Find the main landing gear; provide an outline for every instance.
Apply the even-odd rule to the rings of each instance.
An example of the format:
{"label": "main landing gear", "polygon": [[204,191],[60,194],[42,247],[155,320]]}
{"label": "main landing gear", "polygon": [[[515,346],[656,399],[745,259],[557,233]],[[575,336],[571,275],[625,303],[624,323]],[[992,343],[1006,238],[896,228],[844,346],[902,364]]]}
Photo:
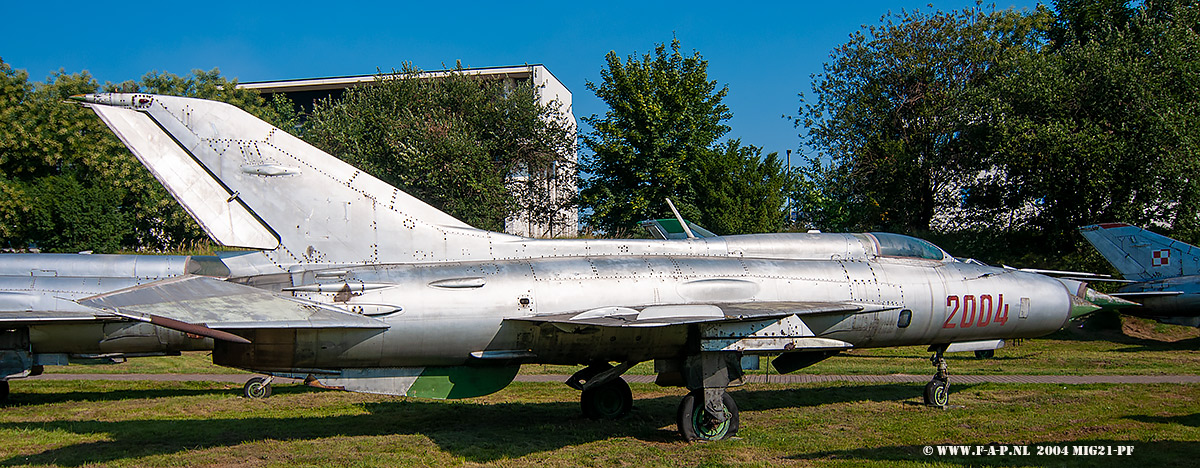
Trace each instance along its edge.
{"label": "main landing gear", "polygon": [[[732,396],[723,389],[709,389],[692,390],[679,404],[677,415],[678,430],[685,440],[692,441],[702,440],[711,441],[721,440],[734,436],[739,428],[739,414],[737,406]],[[720,403],[714,408],[710,408],[708,402],[716,399]]]}
{"label": "main landing gear", "polygon": [[[680,403],[677,412],[677,422],[680,435],[687,441],[713,441],[726,439],[735,436],[739,427],[739,410],[733,398],[725,389],[733,383],[741,381],[740,355],[732,352],[703,352],[683,358],[656,361],[656,369],[659,373],[657,384],[667,386],[684,386],[690,390]],[[593,364],[575,373],[566,383],[573,388],[581,390],[581,405],[584,415],[592,419],[616,419],[627,415],[632,408],[633,399],[629,386],[620,376],[637,362],[624,362],[615,366],[602,362]]]}
{"label": "main landing gear", "polygon": [[9,394],[9,384],[7,380],[0,380],[0,403],[3,403],[7,401]]}
{"label": "main landing gear", "polygon": [[948,366],[944,356],[946,345],[931,347],[931,350],[936,352],[931,358],[931,364],[936,367],[936,372],[933,378],[926,386],[924,392],[924,401],[927,406],[941,407],[944,408],[948,406],[949,390],[949,385]]}
{"label": "main landing gear", "polygon": [[575,373],[567,382],[569,386],[581,391],[581,408],[585,416],[591,419],[617,419],[626,415],[631,411],[633,403],[632,393],[627,383],[620,376],[636,363],[628,362],[614,366],[604,363],[593,364]]}
{"label": "main landing gear", "polygon": [[261,377],[256,376],[249,379],[243,387],[243,396],[250,399],[264,399],[270,396],[272,392],[271,382],[273,381],[273,376]]}

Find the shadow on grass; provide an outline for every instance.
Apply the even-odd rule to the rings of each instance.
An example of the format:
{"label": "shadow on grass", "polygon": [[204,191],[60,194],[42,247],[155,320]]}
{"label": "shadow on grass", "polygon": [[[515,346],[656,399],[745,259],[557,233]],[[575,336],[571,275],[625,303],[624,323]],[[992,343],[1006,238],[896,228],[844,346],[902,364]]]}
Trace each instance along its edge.
{"label": "shadow on grass", "polygon": [[[833,461],[880,462],[885,465],[909,463],[967,466],[1003,467],[1016,466],[1092,466],[1129,464],[1140,466],[1193,466],[1196,459],[1200,454],[1200,442],[1166,441],[1139,441],[1096,439],[1043,442],[1027,445],[1029,455],[939,455],[936,451],[931,455],[924,455],[925,446],[909,445],[867,448],[794,454],[789,459],[809,460],[818,459]],[[1075,446],[1086,448],[1080,450],[1110,446],[1114,452],[1120,447],[1134,447],[1131,455],[1071,454]],[[1061,450],[1065,448],[1067,455],[1038,454],[1038,446]],[[995,445],[997,451],[1004,445]]]}
{"label": "shadow on grass", "polygon": [[[181,388],[177,386],[160,388],[71,391],[48,393],[22,393],[18,383],[13,381],[9,398],[2,403],[0,407],[16,407],[41,404],[51,404],[75,402],[95,402],[137,399],[150,399],[220,394],[233,395],[241,395],[241,387],[230,385],[226,387],[216,386],[221,384],[199,384],[203,385],[215,385],[208,388]],[[274,395],[281,395],[316,392],[320,390],[302,385],[276,385],[271,388]]]}
{"label": "shadow on grass", "polygon": [[1122,352],[1165,351],[1191,351],[1200,350],[1200,337],[1171,342],[1166,342],[1147,340],[1138,341],[1137,346],[1135,346],[1116,349],[1113,351]]}
{"label": "shadow on grass", "polygon": [[[0,423],[0,429],[21,432],[60,432],[84,435],[103,434],[108,440],[74,444],[30,455],[16,455],[0,461],[0,466],[52,464],[62,466],[76,466],[201,449],[227,447],[263,440],[303,441],[342,436],[418,435],[426,437],[447,453],[477,464],[613,438],[628,437],[652,443],[672,443],[680,441],[673,427],[679,396],[665,396],[636,400],[633,413],[619,421],[594,421],[583,418],[577,401],[541,403],[506,403],[486,404],[463,400],[453,402],[405,399],[363,404],[369,414],[329,416],[262,417],[182,420],[71,421]],[[742,411],[761,411],[779,408],[806,407],[856,401],[896,401],[919,397],[922,387],[906,384],[884,384],[772,390],[735,390],[731,392]],[[172,392],[150,393],[168,397]],[[297,414],[315,409],[296,409]]]}
{"label": "shadow on grass", "polygon": [[[950,362],[961,361],[1020,361],[1036,355],[1038,353],[1027,353],[1020,355],[1013,355],[1013,352],[1007,349],[997,350],[997,355],[989,358],[982,358],[976,357],[972,352],[963,352],[947,353],[943,356]],[[911,359],[929,367],[931,375],[932,373],[932,366],[927,365],[933,353],[923,353],[921,354],[872,355],[864,354],[843,354],[831,357],[830,359],[844,359],[851,358],[856,359],[873,360]],[[1009,353],[1006,355],[998,354],[1006,352]]]}
{"label": "shadow on grass", "polygon": [[1126,417],[1129,419],[1147,423],[1170,424],[1178,424],[1191,427],[1200,427],[1200,412],[1187,415],[1166,416],[1131,415]]}

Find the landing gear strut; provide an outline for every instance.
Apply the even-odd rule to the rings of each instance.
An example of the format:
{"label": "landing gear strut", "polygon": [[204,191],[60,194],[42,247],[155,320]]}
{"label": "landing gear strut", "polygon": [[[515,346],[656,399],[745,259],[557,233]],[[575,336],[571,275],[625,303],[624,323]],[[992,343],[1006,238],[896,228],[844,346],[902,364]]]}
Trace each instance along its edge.
{"label": "landing gear strut", "polygon": [[736,435],[739,425],[739,410],[732,396],[727,393],[727,386],[740,384],[742,372],[739,354],[730,352],[703,352],[688,356],[682,362],[682,369],[689,394],[682,399],[677,414],[677,422],[680,435],[687,441],[714,441],[726,439]]}
{"label": "landing gear strut", "polygon": [[636,363],[628,362],[613,366],[606,363],[594,364],[575,373],[567,382],[569,386],[581,390],[581,408],[585,416],[591,419],[617,419],[626,415],[631,411],[633,403],[632,394],[628,385],[620,376]]}
{"label": "landing gear strut", "polygon": [[[735,435],[739,427],[739,412],[733,397],[723,389],[702,389],[692,391],[681,401],[677,414],[677,423],[680,434],[688,441],[705,440],[722,440]],[[705,392],[716,391],[720,393],[720,407],[716,413],[712,413],[707,409]]]}
{"label": "landing gear strut", "polygon": [[265,378],[256,376],[249,379],[244,386],[243,391],[243,396],[250,399],[264,399],[270,396],[272,392],[271,382],[274,376],[268,376]]}
{"label": "landing gear strut", "polygon": [[924,392],[924,401],[927,406],[944,407],[948,406],[949,390],[949,385],[948,366],[944,356],[946,345],[930,349],[936,352],[931,358],[931,363],[936,367],[936,373],[933,378],[926,386]]}

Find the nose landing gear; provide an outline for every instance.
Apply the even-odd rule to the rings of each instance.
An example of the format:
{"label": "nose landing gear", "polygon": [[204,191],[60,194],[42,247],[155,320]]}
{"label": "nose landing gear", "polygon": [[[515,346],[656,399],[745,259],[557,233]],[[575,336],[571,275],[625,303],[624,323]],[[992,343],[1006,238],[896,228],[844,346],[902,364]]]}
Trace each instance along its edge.
{"label": "nose landing gear", "polygon": [[931,357],[931,364],[935,366],[936,372],[932,380],[925,386],[924,395],[924,401],[927,406],[941,407],[944,408],[948,406],[949,393],[950,383],[949,385],[948,364],[944,357],[944,353],[946,349],[946,345],[935,346],[930,349],[936,353]]}

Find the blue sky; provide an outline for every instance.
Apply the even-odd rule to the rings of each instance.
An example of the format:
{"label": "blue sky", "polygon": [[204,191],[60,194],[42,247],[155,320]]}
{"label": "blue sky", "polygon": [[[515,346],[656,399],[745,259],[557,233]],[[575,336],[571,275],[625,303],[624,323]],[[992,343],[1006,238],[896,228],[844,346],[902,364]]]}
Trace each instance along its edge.
{"label": "blue sky", "polygon": [[[457,59],[470,68],[542,63],[572,91],[576,117],[605,113],[608,107],[584,86],[587,81],[599,82],[605,54],[612,50],[622,57],[652,50],[655,44],[679,38],[684,49],[699,51],[709,63],[709,77],[730,88],[725,102],[733,113],[730,136],[781,154],[801,148],[798,132],[782,115],[795,115],[799,104],[797,94],[810,92],[810,74],[819,73],[831,50],[864,24],[874,24],[890,10],[928,9],[929,1],[766,2],[735,7],[731,2],[450,2],[384,2],[377,4],[302,1],[246,3],[180,2],[54,3],[16,2],[6,6],[4,28],[0,28],[0,58],[39,81],[61,68],[70,73],[87,70],[101,82],[137,79],[152,69],[182,75],[196,69],[219,68],[225,77],[254,81],[368,74],[400,67],[405,60],[426,71],[453,65]],[[934,8],[949,10],[975,4],[973,0],[934,1]],[[1036,1],[995,2],[995,8],[1034,8]]]}

